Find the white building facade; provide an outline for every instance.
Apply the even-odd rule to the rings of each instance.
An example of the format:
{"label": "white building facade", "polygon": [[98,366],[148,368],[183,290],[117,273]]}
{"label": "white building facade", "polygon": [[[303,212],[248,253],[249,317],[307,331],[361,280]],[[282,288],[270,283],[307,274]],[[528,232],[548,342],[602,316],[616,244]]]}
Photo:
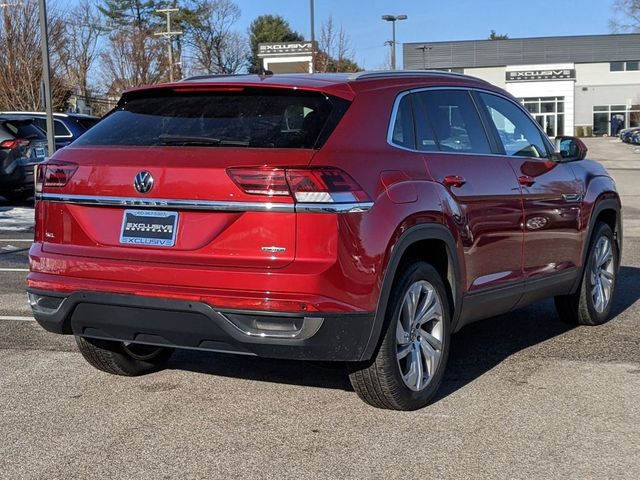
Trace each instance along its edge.
{"label": "white building facade", "polygon": [[615,135],[621,128],[640,126],[640,34],[626,34],[496,40],[403,44],[404,69],[440,69],[473,75],[505,89],[521,101],[551,137],[562,135]]}

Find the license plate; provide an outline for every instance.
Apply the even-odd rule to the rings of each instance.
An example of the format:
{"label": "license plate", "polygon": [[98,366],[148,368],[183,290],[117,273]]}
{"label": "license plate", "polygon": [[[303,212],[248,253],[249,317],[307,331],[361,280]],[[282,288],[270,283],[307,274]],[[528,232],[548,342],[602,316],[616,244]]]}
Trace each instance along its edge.
{"label": "license plate", "polygon": [[43,148],[35,148],[35,154],[37,158],[44,158],[46,155],[46,150]]}
{"label": "license plate", "polygon": [[120,239],[120,243],[130,245],[152,246],[171,247],[175,245],[178,217],[178,212],[162,211],[134,210],[124,210]]}

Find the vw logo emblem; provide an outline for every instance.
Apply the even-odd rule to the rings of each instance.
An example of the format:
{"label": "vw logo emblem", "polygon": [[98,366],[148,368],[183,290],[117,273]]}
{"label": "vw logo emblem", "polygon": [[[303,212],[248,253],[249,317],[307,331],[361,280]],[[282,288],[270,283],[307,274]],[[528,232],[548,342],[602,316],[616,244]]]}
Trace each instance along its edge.
{"label": "vw logo emblem", "polygon": [[150,172],[146,171],[140,171],[135,177],[134,182],[134,186],[137,191],[143,194],[147,193],[153,188],[154,180]]}

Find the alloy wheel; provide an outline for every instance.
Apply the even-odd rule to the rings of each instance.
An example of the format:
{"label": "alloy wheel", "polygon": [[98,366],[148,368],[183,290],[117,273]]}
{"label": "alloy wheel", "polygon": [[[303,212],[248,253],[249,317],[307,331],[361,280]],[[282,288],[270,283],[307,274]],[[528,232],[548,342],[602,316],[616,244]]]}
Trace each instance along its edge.
{"label": "alloy wheel", "polygon": [[443,351],[444,324],[442,300],[433,286],[427,281],[421,280],[412,284],[408,289],[404,297],[396,323],[396,356],[403,381],[408,388],[414,391],[421,391],[429,384],[436,372],[440,363]]}
{"label": "alloy wheel", "polygon": [[592,258],[590,275],[591,293],[594,309],[599,313],[603,313],[607,307],[610,301],[614,284],[615,275],[614,252],[611,241],[608,236],[602,236],[597,241]]}

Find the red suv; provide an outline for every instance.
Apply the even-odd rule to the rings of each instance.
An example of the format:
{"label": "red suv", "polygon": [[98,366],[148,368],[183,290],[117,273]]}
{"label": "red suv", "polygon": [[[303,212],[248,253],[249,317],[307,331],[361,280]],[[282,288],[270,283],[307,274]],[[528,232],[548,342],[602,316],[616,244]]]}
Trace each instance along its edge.
{"label": "red suv", "polygon": [[622,239],[620,201],[613,180],[597,162],[583,160],[587,150],[577,138],[558,139],[558,151],[519,102],[502,90],[480,80],[456,74],[433,72],[367,72],[358,74],[213,76],[128,91],[109,115],[70,146],[58,152],[38,170],[35,242],[30,252],[29,297],[35,318],[47,331],[75,335],[82,355],[96,368],[118,375],[138,375],[162,367],[175,347],[288,359],[346,362],[355,392],[376,407],[407,410],[423,407],[433,397],[443,377],[452,334],[470,322],[507,312],[552,295],[562,318],[578,324],[602,324],[609,315],[619,264]]}

